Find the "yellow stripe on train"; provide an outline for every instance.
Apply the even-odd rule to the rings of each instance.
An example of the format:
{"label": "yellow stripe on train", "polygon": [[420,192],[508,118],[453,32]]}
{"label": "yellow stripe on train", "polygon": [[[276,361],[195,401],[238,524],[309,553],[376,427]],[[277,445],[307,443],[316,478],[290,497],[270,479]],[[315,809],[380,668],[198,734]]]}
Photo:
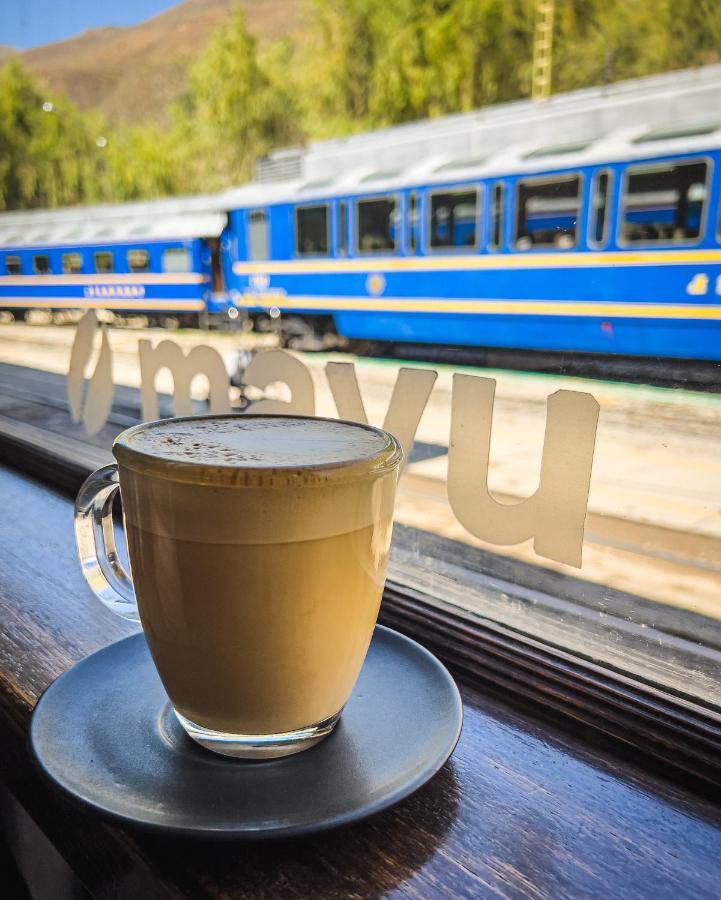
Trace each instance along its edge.
{"label": "yellow stripe on train", "polygon": [[617,251],[566,253],[540,253],[430,256],[416,257],[370,256],[361,258],[236,262],[232,265],[235,275],[274,274],[317,274],[400,271],[466,271],[492,269],[582,268],[616,266],[678,265],[708,263],[721,264],[721,250],[669,250],[665,251]]}
{"label": "yellow stripe on train", "polygon": [[198,273],[128,273],[108,274],[70,275],[0,275],[0,286],[4,287],[39,286],[61,286],[66,287],[92,285],[129,284],[201,284],[210,282],[210,276]]}
{"label": "yellow stripe on train", "polygon": [[297,311],[309,309],[335,311],[360,311],[384,313],[428,313],[530,315],[620,318],[698,319],[721,320],[721,305],[646,303],[631,302],[517,300],[501,299],[479,300],[442,300],[434,298],[405,298],[389,297],[377,298],[353,297],[288,296],[277,293],[248,293],[243,294],[237,304],[247,308],[269,308],[274,306],[283,311]]}

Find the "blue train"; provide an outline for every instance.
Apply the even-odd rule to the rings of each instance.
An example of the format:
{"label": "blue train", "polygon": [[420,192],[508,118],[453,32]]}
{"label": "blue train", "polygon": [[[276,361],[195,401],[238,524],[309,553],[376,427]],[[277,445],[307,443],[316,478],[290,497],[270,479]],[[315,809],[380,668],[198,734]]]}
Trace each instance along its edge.
{"label": "blue train", "polygon": [[[247,317],[262,327],[273,321],[287,338],[310,333],[351,341],[721,361],[721,120],[708,120],[721,94],[721,67],[711,67],[556,97],[544,105],[523,102],[315,145],[261,160],[256,181],[224,195],[81,211],[99,229],[116,216],[106,239],[44,242],[36,231],[22,232],[20,218],[38,217],[38,228],[62,227],[67,212],[0,215],[0,308],[104,306],[117,311]],[[12,227],[22,242],[7,240]]]}
{"label": "blue train", "polygon": [[219,237],[227,221],[227,213],[217,208],[212,198],[177,198],[156,202],[119,204],[63,210],[15,212],[0,215],[0,308],[20,318],[32,310],[103,309],[122,314],[140,314],[159,321],[166,319],[174,323],[197,324],[201,315],[227,315],[227,295],[222,286]]}

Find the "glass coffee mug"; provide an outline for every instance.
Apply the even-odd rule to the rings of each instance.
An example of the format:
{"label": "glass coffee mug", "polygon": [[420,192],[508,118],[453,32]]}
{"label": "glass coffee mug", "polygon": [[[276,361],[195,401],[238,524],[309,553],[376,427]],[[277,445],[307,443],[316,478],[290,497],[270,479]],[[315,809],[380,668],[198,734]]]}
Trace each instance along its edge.
{"label": "glass coffee mug", "polygon": [[[76,503],[75,526],[81,565],[90,587],[105,605],[122,616],[141,623],[154,662],[177,717],[189,736],[209,750],[241,758],[276,758],[309,748],[332,731],[357,679],[373,633],[385,577],[391,535],[395,489],[402,455],[397,439],[380,429],[338,420],[288,416],[233,415],[178,418],[138,425],[120,434],[112,447],[117,463],[96,471],[82,486]],[[113,497],[120,488],[132,578],[125,572],[115,549],[112,513]]]}

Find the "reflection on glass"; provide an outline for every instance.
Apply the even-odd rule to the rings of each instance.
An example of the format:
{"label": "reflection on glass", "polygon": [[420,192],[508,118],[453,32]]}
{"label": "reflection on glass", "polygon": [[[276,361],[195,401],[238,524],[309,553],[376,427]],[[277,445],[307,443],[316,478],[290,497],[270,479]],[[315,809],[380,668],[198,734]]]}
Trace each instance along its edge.
{"label": "reflection on glass", "polygon": [[574,247],[577,241],[577,224],[581,201],[580,193],[581,183],[580,176],[571,175],[553,179],[543,178],[520,181],[518,185],[517,200],[516,246],[524,251],[536,247],[554,247],[558,249],[568,249]]}
{"label": "reflection on glass", "polygon": [[381,198],[383,199],[363,200],[357,202],[358,228],[358,251],[365,252],[392,251],[396,249],[397,241],[396,214],[396,203],[394,198]]}
{"label": "reflection on glass", "polygon": [[595,245],[600,246],[606,243],[607,235],[607,207],[610,177],[609,173],[604,171],[596,175],[594,179],[592,209],[591,215],[592,229],[592,241]]}
{"label": "reflection on glass", "polygon": [[477,245],[477,228],[478,190],[430,193],[430,245],[432,249],[451,248],[471,248]]}
{"label": "reflection on glass", "polygon": [[698,239],[704,219],[706,196],[707,162],[693,161],[676,165],[650,166],[635,166],[627,168],[623,201],[623,237],[625,241],[636,243],[687,243]]}
{"label": "reflection on glass", "polygon": [[316,255],[328,253],[328,204],[309,206],[297,207],[295,212],[296,224],[295,246],[297,255]]}

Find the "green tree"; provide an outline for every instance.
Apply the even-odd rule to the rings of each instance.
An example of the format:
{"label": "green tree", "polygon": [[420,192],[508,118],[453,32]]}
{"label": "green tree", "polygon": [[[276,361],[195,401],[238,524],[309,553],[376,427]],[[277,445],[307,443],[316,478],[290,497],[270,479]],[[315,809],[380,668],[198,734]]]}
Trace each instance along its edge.
{"label": "green tree", "polygon": [[39,80],[29,75],[15,59],[11,58],[0,69],[0,209],[50,207],[103,199],[108,196],[107,165],[104,157],[99,122],[95,117],[85,117],[70,103],[49,93]]}
{"label": "green tree", "polygon": [[[536,0],[307,0],[313,25],[309,39],[299,52],[296,64],[305,97],[306,120],[311,134],[341,133],[477,108],[485,105],[530,96]],[[556,0],[554,26],[553,91],[563,91],[721,60],[721,4],[713,0]]]}
{"label": "green tree", "polygon": [[175,133],[184,140],[187,169],[196,172],[189,179],[196,183],[200,173],[206,189],[238,183],[251,175],[254,159],[274,147],[285,145],[299,138],[299,129],[296,99],[284,79],[285,72],[282,48],[276,48],[266,64],[260,59],[256,41],[248,32],[243,11],[236,7],[230,19],[214,32],[206,48],[191,67],[189,75],[189,92],[174,109]]}
{"label": "green tree", "polygon": [[114,130],[110,133],[106,153],[108,190],[113,199],[120,200],[142,199],[174,194],[194,189],[182,144],[177,143],[177,134],[170,131],[162,131],[152,123],[144,126]]}
{"label": "green tree", "polygon": [[466,110],[524,95],[529,87],[534,5],[529,0],[324,0],[311,0],[311,16],[315,31],[298,66],[311,73],[303,85],[308,98],[310,127],[314,130],[318,121],[330,121],[333,129],[356,130]]}

